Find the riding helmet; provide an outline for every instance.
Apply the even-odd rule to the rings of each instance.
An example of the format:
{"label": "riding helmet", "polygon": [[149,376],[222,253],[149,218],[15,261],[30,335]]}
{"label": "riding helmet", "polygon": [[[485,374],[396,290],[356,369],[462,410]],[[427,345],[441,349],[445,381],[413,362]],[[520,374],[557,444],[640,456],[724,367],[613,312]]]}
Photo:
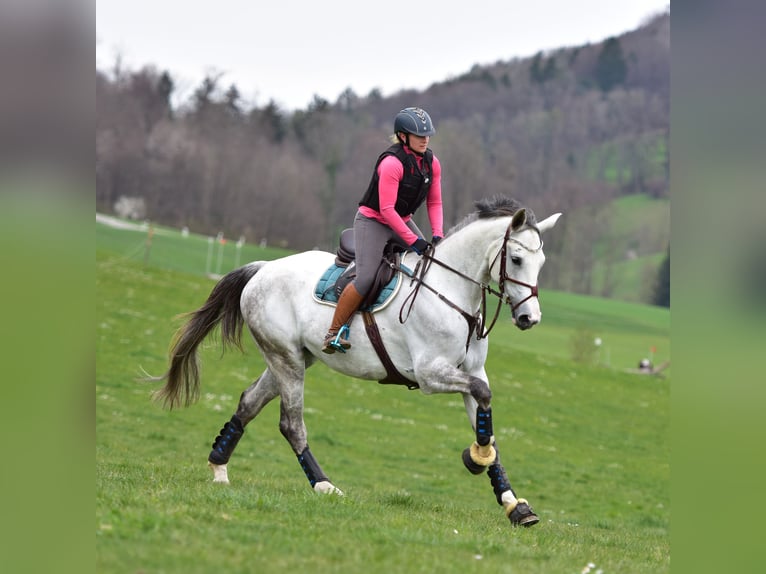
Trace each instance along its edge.
{"label": "riding helmet", "polygon": [[394,133],[403,132],[419,136],[433,136],[436,132],[429,115],[425,110],[417,107],[409,107],[400,111],[396,116],[394,123]]}

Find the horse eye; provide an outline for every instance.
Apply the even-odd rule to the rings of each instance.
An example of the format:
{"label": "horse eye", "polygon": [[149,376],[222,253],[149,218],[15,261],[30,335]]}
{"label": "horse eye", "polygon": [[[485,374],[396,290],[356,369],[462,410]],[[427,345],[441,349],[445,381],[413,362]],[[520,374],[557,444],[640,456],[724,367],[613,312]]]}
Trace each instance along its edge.
{"label": "horse eye", "polygon": [[511,259],[512,263],[517,266],[520,266],[522,262],[522,261],[521,257],[516,256],[512,256]]}

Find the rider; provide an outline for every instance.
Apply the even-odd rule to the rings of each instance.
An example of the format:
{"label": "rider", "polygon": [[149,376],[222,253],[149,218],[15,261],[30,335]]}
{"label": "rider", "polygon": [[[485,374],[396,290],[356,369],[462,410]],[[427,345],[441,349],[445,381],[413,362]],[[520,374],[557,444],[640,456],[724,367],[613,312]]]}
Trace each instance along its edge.
{"label": "rider", "polygon": [[[442,239],[443,233],[443,221],[440,162],[428,146],[430,137],[436,133],[430,116],[424,109],[409,106],[398,113],[394,121],[393,144],[379,156],[367,190],[360,202],[354,221],[354,231],[356,278],[346,286],[339,298],[330,328],[324,339],[322,352],[329,353],[350,348],[351,344],[344,335],[348,332],[347,324],[371,288],[386,244],[390,239],[421,255]],[[432,233],[431,243],[427,242],[411,217],[425,200]]]}

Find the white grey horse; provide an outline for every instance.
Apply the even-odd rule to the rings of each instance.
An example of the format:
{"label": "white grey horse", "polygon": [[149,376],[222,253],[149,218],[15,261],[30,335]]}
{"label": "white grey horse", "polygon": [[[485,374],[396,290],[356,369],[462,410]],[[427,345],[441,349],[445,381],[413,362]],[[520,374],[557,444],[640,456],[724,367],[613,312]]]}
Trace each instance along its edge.
{"label": "white grey horse", "polygon": [[[540,521],[527,501],[515,495],[499,457],[492,429],[491,393],[485,365],[488,349],[488,336],[503,302],[510,306],[513,321],[520,330],[530,329],[542,319],[537,292],[537,278],[544,261],[542,234],[554,226],[561,213],[537,222],[532,212],[510,198],[498,197],[477,202],[477,209],[447,234],[437,246],[422,257],[410,251],[401,256],[401,266],[414,270],[388,304],[373,315],[385,349],[398,374],[424,393],[461,393],[476,439],[463,453],[463,463],[472,474],[487,472],[497,500],[513,525],[530,526]],[[246,324],[268,367],[242,394],[236,411],[215,440],[208,461],[216,482],[228,483],[227,463],[246,427],[272,399],[280,397],[280,430],[294,451],[314,491],[343,494],[324,473],[309,448],[304,420],[304,380],[306,369],[318,360],[340,373],[365,380],[385,380],[391,373],[363,330],[357,326],[352,348],[345,353],[323,354],[322,341],[334,309],[315,300],[313,293],[318,281],[334,261],[334,254],[313,250],[271,261],[252,262],[227,274],[216,285],[204,305],[192,313],[171,344],[169,370],[156,380],[166,381],[155,397],[171,408],[193,403],[199,395],[198,345],[220,324],[222,343],[239,347],[242,326]],[[494,314],[488,301],[498,304]]]}

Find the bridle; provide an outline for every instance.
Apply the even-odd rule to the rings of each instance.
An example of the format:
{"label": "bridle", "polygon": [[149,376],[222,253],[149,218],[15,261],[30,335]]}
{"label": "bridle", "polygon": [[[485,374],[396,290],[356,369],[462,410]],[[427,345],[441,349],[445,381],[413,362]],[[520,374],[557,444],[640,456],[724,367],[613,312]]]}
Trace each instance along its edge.
{"label": "bridle", "polygon": [[[526,250],[533,253],[542,249],[543,245],[543,241],[539,231],[536,227],[532,227],[537,233],[540,240],[540,245],[535,249],[530,248],[514,238],[510,237],[511,228],[510,223],[506,230],[502,246],[489,268],[491,270],[499,256],[500,259],[500,271],[498,281],[498,286],[503,293],[496,293],[493,289],[492,293],[498,295],[501,299],[505,298],[510,306],[512,313],[525,302],[533,297],[538,298],[538,284],[532,285],[518,280],[507,274],[507,260],[508,242],[512,241]],[[531,293],[520,301],[513,305],[510,300],[510,295],[505,293],[505,281],[529,288]]]}
{"label": "bridle", "polygon": [[[503,301],[510,305],[512,314],[524,303],[530,299],[538,297],[538,285],[534,285],[520,281],[510,276],[507,271],[508,243],[512,241],[530,252],[536,252],[543,248],[543,241],[539,230],[535,227],[530,227],[537,232],[541,244],[535,249],[530,248],[511,236],[512,226],[512,221],[506,229],[502,245],[489,267],[490,272],[499,258],[500,264],[500,270],[498,278],[498,289],[494,289],[490,284],[477,281],[434,257],[435,248],[424,253],[413,273],[391,263],[392,268],[399,270],[410,276],[418,284],[404,301],[400,310],[399,319],[402,324],[408,319],[421,285],[435,294],[446,304],[460,313],[467,321],[469,328],[466,349],[470,342],[471,336],[475,330],[477,340],[486,338],[493,328],[498,318]],[[458,306],[425,282],[424,278],[430,267],[434,263],[446,269],[464,279],[480,287],[481,291],[481,306],[477,313],[472,315]],[[505,282],[510,282],[530,289],[530,295],[514,304],[505,289]],[[487,314],[487,294],[499,298],[493,318],[488,327],[486,322]],[[404,314],[405,306],[408,310]]]}

